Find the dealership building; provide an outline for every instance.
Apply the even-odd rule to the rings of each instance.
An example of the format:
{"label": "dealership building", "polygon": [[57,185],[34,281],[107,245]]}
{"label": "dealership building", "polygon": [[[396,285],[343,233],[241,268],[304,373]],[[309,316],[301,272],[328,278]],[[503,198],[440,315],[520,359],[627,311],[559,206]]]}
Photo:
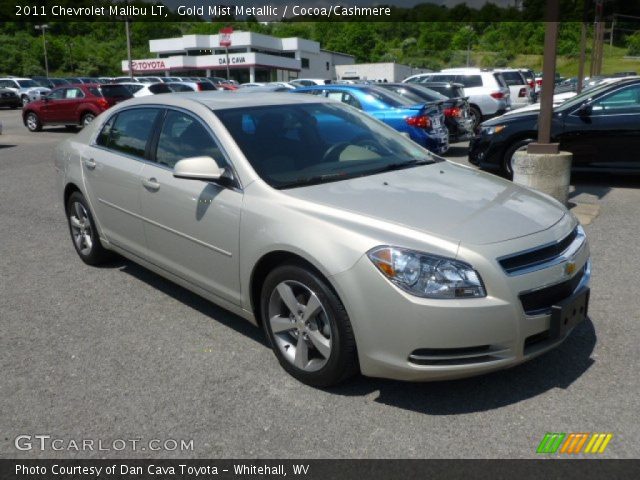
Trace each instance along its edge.
{"label": "dealership building", "polygon": [[[298,78],[336,79],[336,65],[349,65],[355,63],[355,57],[346,54],[322,50],[318,42],[300,38],[280,38],[252,32],[235,31],[229,35],[186,35],[179,38],[149,40],[149,49],[156,58],[136,59],[132,61],[134,75],[199,76],[214,76],[225,77],[228,65],[231,78],[241,83],[248,82],[288,81]],[[123,72],[129,73],[129,62],[125,60],[121,62]],[[223,38],[232,42],[227,51],[220,43]]]}

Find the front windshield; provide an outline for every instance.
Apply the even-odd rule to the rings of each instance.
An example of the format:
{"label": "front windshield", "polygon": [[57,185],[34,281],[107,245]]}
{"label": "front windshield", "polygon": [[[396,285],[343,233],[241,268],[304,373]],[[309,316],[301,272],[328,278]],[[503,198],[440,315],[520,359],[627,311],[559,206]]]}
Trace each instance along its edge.
{"label": "front windshield", "polygon": [[21,88],[26,88],[39,87],[40,85],[36,82],[33,80],[18,80],[17,82]]}
{"label": "front windshield", "polygon": [[345,105],[329,103],[309,104],[298,104],[216,110],[215,112],[258,174],[272,187],[282,189],[336,181],[434,162],[439,160],[417,144],[362,113]]}

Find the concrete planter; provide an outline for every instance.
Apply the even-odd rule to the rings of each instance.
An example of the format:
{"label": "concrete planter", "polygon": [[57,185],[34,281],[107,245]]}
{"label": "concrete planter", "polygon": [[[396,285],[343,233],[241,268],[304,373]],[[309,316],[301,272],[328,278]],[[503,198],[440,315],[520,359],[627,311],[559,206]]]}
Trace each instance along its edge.
{"label": "concrete planter", "polygon": [[514,173],[513,179],[514,183],[528,187],[550,195],[565,205],[567,204],[569,191],[572,156],[571,152],[561,152],[557,154],[531,154],[525,151],[520,151],[515,153],[513,169]]}

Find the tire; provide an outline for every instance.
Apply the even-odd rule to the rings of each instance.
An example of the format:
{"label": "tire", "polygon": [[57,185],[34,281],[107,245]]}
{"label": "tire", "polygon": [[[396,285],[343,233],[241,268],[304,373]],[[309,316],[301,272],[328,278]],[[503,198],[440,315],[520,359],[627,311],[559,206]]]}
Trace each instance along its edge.
{"label": "tire", "polygon": [[478,126],[482,121],[482,114],[480,110],[476,107],[474,106],[470,106],[469,109],[469,113],[471,117],[473,120],[473,127],[474,133]]}
{"label": "tire", "polygon": [[66,214],[73,245],[77,253],[83,262],[89,265],[98,265],[106,262],[112,258],[112,253],[104,248],[100,241],[90,209],[83,195],[78,192],[74,192],[70,196],[66,206]]}
{"label": "tire", "polygon": [[[316,387],[327,387],[336,385],[359,372],[355,339],[348,315],[341,301],[320,275],[304,265],[292,263],[279,266],[267,275],[261,291],[261,318],[263,327],[275,354],[282,367],[292,376],[305,384]],[[304,312],[312,304],[313,312],[307,317]],[[293,310],[286,305],[294,305]]]}
{"label": "tire", "polygon": [[513,159],[514,155],[517,151],[522,150],[530,143],[534,141],[533,139],[523,139],[514,143],[507,148],[503,156],[502,169],[503,174],[509,179],[513,179]]}
{"label": "tire", "polygon": [[93,115],[95,114],[89,112],[84,114],[81,119],[81,124],[83,127],[88,125],[89,124],[95,119],[96,115]]}
{"label": "tire", "polygon": [[38,132],[42,130],[42,124],[38,116],[35,112],[28,112],[25,118],[25,124],[31,132]]}
{"label": "tire", "polygon": [[21,102],[23,107],[29,103],[30,103],[28,96],[24,95],[21,98]]}

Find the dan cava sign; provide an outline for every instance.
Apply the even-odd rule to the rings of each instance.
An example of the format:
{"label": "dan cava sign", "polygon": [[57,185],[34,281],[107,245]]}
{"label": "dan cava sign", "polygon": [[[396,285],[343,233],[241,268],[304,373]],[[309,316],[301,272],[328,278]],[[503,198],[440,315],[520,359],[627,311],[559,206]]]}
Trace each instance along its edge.
{"label": "dan cava sign", "polygon": [[224,27],[226,28],[222,28],[219,32],[219,46],[227,48],[232,45],[231,36],[233,32],[233,28],[231,27]]}

